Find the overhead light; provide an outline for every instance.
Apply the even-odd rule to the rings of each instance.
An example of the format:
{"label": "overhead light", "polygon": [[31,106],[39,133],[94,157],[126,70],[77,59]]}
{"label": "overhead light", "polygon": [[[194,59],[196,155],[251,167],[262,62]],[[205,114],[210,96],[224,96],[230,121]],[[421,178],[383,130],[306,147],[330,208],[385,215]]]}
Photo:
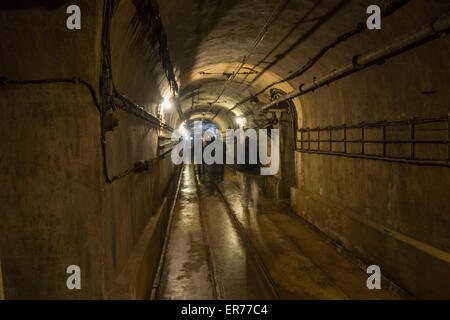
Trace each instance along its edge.
{"label": "overhead light", "polygon": [[164,100],[162,104],[163,109],[166,110],[170,109],[172,107],[172,103],[170,101],[170,96],[169,96],[165,98],[164,99]]}
{"label": "overhead light", "polygon": [[185,123],[182,123],[177,130],[178,134],[179,134],[179,138],[182,138],[184,140],[191,140],[190,131],[186,129],[186,127]]}
{"label": "overhead light", "polygon": [[237,117],[239,118],[236,118],[236,123],[240,125],[241,126],[244,124],[245,120],[245,119],[241,117]]}

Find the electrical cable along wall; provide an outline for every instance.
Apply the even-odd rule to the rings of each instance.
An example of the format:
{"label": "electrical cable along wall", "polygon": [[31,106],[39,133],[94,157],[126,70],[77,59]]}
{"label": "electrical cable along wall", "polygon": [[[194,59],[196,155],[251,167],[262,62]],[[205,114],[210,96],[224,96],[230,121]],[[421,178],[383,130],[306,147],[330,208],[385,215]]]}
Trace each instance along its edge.
{"label": "electrical cable along wall", "polygon": [[[0,157],[0,200],[2,204],[0,248],[5,298],[97,299],[120,296],[145,298],[154,276],[166,219],[179,169],[171,160],[172,133],[182,122],[188,131],[196,119],[224,131],[229,128],[280,128],[281,170],[263,182],[288,201],[295,213],[363,261],[380,266],[383,275],[420,298],[439,297],[450,295],[448,191],[450,187],[449,107],[448,29],[450,4],[437,0],[380,0],[382,29],[365,28],[369,1],[273,0],[206,1],[106,0],[75,0],[81,11],[81,29],[70,29],[66,23],[68,2],[49,8],[41,1],[27,1],[0,5],[1,42],[0,77],[0,139],[3,152]],[[79,265],[83,278],[81,291],[66,289],[67,265]]]}
{"label": "electrical cable along wall", "polygon": [[175,99],[177,112],[180,119],[184,119],[184,115],[181,109],[178,94],[179,96],[179,89],[171,59],[168,46],[168,42],[162,19],[160,15],[157,1],[153,0],[134,0],[133,3],[136,8],[136,14],[134,15],[130,24],[130,28],[135,35],[133,43],[136,48],[139,47],[149,54],[157,49],[159,54],[160,59],[163,70],[171,91]]}
{"label": "electrical cable along wall", "polygon": [[[430,116],[414,117],[408,120],[387,121],[349,125],[308,128],[302,128],[298,130],[300,137],[298,137],[296,128],[297,143],[296,150],[305,153],[312,153],[334,155],[377,160],[391,161],[414,164],[440,166],[449,166],[450,158],[450,123],[447,115]],[[263,112],[270,112],[271,108],[275,107],[296,97],[313,92],[321,87],[329,84],[353,73],[382,62],[396,55],[432,40],[434,40],[447,33],[450,25],[450,18],[448,14],[435,19],[412,34],[393,41],[385,46],[364,55],[355,55],[352,63],[337,69],[309,83],[300,85],[298,90],[282,95],[278,95],[268,104],[263,107]],[[425,128],[425,124],[435,124],[442,126],[439,128]],[[344,37],[340,37],[339,42],[358,32],[356,30]],[[408,134],[406,138],[401,136],[398,132],[406,130]],[[391,13],[395,10],[396,4],[388,7]],[[428,132],[428,137],[421,139],[417,136],[424,136],[424,132]],[[294,74],[289,78],[295,78],[304,72]],[[405,146],[409,151],[405,154]],[[390,135],[399,139],[389,138]],[[324,143],[329,147],[324,149]],[[306,71],[310,67],[304,67]]]}
{"label": "electrical cable along wall", "polygon": [[[348,40],[356,36],[367,29],[365,22],[358,22],[355,28],[338,36],[335,40],[319,50],[315,55],[309,58],[307,62],[287,77],[281,80],[271,83],[259,91],[235,104],[228,112],[233,110],[240,105],[250,101],[250,100],[263,94],[269,89],[277,85],[297,79],[315,66],[324,56],[327,52]],[[392,15],[411,1],[412,0],[391,0],[382,11],[381,14],[382,18],[384,19]],[[253,82],[269,69],[267,66],[266,68],[262,73],[258,74],[256,78],[251,81]],[[263,110],[277,103],[273,101],[271,104],[263,107]],[[318,26],[323,22],[323,19],[319,19]],[[288,94],[283,100],[289,97],[293,98]],[[275,65],[276,61],[270,65]],[[218,115],[216,114],[213,118]]]}
{"label": "electrical cable along wall", "polygon": [[[134,173],[144,172],[149,170],[153,162],[164,157],[167,153],[160,155],[158,146],[158,157],[154,159],[141,160],[134,163],[132,167],[110,178],[108,174],[105,145],[105,128],[112,132],[116,126],[120,125],[118,120],[113,117],[109,111],[114,110],[118,108],[155,126],[160,130],[172,132],[173,128],[163,122],[157,117],[148,112],[142,107],[138,105],[122,94],[118,91],[114,84],[112,73],[111,48],[111,24],[112,18],[118,7],[120,1],[116,0],[106,0],[104,4],[104,14],[102,30],[102,67],[100,81],[100,85],[102,106],[101,110],[102,124],[102,150],[104,161],[104,170],[106,183],[110,183]],[[160,19],[154,17],[157,12],[155,8],[149,0],[146,4],[138,1],[136,4],[136,14],[146,12],[151,18],[148,20],[144,18],[140,19],[135,19],[131,22],[136,30],[140,24],[144,24],[143,29],[152,35],[152,45],[158,41],[160,44],[160,56],[164,70],[170,86],[173,91],[178,92],[178,87],[174,77],[173,68],[170,61],[167,45],[163,46],[164,42],[167,42]]]}
{"label": "electrical cable along wall", "polygon": [[[164,43],[164,31],[161,20],[157,13],[156,3],[149,1],[105,1],[105,19],[103,35],[102,81],[101,85],[104,104],[106,128],[110,129],[104,133],[106,151],[111,180],[117,181],[111,186],[111,194],[106,198],[110,223],[108,231],[111,238],[110,256],[113,262],[112,270],[108,267],[106,271],[112,287],[107,293],[108,297],[126,296],[144,299],[146,290],[151,284],[161,244],[160,240],[164,233],[169,203],[161,206],[161,201],[170,201],[173,197],[171,187],[179,172],[168,156],[172,147],[172,143],[166,144],[167,138],[171,136],[177,115],[177,110],[169,110],[168,122],[164,122],[159,112],[161,102],[160,97],[169,91],[176,96],[178,89],[167,47]],[[124,285],[125,287],[134,292],[123,292]],[[149,279],[142,283],[140,279]],[[129,274],[128,270],[136,270]]]}
{"label": "electrical cable along wall", "polygon": [[[7,12],[0,10],[0,23],[7,32],[3,33],[1,43],[5,46],[0,63],[0,112],[6,124],[2,127],[1,142],[4,152],[0,160],[2,185],[2,220],[0,224],[3,283],[6,298],[83,299],[104,298],[108,293],[119,289],[115,286],[117,273],[132,262],[128,259],[146,226],[158,212],[164,197],[171,198],[170,180],[176,179],[176,171],[167,152],[161,153],[158,147],[158,136],[170,136],[173,130],[170,123],[165,123],[151,112],[157,101],[135,93],[139,90],[158,96],[161,90],[169,87],[163,70],[157,70],[148,77],[165,80],[160,87],[140,84],[135,92],[122,85],[131,81],[127,75],[136,73],[133,68],[143,70],[142,62],[128,59],[136,52],[116,32],[127,27],[128,13],[137,10],[131,1],[102,1],[80,0],[76,3],[81,9],[81,30],[68,30],[65,23],[67,5],[61,5],[50,10],[38,6],[23,10],[15,8]],[[81,268],[83,291],[68,290],[65,284],[67,277],[66,268],[73,264]],[[117,55],[117,46],[110,48],[110,41],[119,38],[124,51]],[[156,239],[164,223],[163,215],[155,232]],[[115,59],[118,55],[126,57],[131,66]],[[113,78],[113,73],[116,68],[125,72]],[[162,64],[156,50],[154,62]]]}
{"label": "electrical cable along wall", "polygon": [[3,285],[3,281],[2,272],[1,259],[0,261],[0,300],[3,300],[4,298]]}
{"label": "electrical cable along wall", "polygon": [[[172,132],[173,128],[163,122],[140,106],[118,92],[113,83],[112,74],[110,40],[110,25],[112,17],[119,3],[119,0],[108,0],[104,2],[104,13],[102,31],[102,68],[100,80],[100,93],[101,99],[99,99],[93,85],[86,81],[77,77],[60,79],[55,78],[26,80],[10,79],[5,75],[0,75],[0,86],[9,85],[36,85],[41,84],[64,83],[82,84],[87,87],[92,97],[94,103],[100,113],[102,137],[101,141],[103,158],[103,168],[106,182],[111,183],[132,173],[140,172],[148,170],[148,165],[146,170],[136,163],[131,167],[123,172],[110,178],[108,172],[104,145],[105,139],[105,130],[111,131],[120,124],[114,120],[109,112],[109,110],[118,108],[134,116],[144,120],[158,127],[162,130]],[[163,66],[165,70],[171,87],[177,92],[178,88],[173,73],[173,68],[168,57],[168,51],[161,51],[161,60],[170,62],[163,62]],[[143,162],[150,163],[154,160],[145,160]],[[137,166],[141,169],[136,170]]]}

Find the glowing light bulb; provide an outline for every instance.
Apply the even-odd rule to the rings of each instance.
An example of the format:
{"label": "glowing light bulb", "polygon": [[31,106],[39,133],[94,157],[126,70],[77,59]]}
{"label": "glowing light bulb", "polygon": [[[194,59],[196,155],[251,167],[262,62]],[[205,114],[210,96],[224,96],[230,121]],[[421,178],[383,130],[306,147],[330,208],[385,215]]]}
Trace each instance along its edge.
{"label": "glowing light bulb", "polygon": [[241,127],[244,123],[244,119],[241,117],[240,117],[236,119],[237,125],[238,123]]}
{"label": "glowing light bulb", "polygon": [[170,97],[166,97],[165,99],[164,97],[164,100],[162,104],[162,107],[166,110],[170,109],[172,107],[172,103],[170,101]]}
{"label": "glowing light bulb", "polygon": [[182,137],[187,140],[189,137],[189,132],[186,128],[184,123],[182,123],[177,130],[179,135],[181,136],[179,137]]}

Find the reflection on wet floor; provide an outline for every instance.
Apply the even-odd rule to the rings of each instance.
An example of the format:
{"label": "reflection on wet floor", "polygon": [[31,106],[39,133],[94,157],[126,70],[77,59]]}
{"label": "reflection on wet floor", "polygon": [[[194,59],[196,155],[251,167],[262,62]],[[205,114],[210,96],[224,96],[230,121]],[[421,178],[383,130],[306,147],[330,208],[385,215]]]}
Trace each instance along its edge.
{"label": "reflection on wet floor", "polygon": [[310,228],[299,218],[293,215],[288,205],[273,202],[261,193],[256,177],[240,173],[235,174],[227,170],[225,179],[219,186],[219,193],[211,194],[206,186],[195,180],[194,166],[184,166],[180,190],[174,212],[171,230],[158,298],[163,299],[273,299],[277,298],[288,299],[396,299],[394,295],[385,290],[369,290],[366,286],[367,275],[357,266],[337,251],[322,235]]}
{"label": "reflection on wet floor", "polygon": [[[201,200],[197,196],[197,189],[192,166],[184,166],[183,175],[177,203],[175,207],[172,225],[158,298],[163,299],[210,299],[216,296],[223,299],[273,299],[256,264],[242,242],[226,213],[226,208],[217,195],[210,195],[208,188],[200,184],[198,190]],[[203,222],[203,231],[201,226]]]}
{"label": "reflection on wet floor", "polygon": [[238,172],[235,174],[227,170],[226,179],[220,186],[220,190],[250,237],[253,244],[265,262],[275,282],[282,298],[287,299],[396,299],[397,297],[385,290],[368,290],[366,286],[367,274],[362,270],[339,253],[322,235],[308,227],[305,222],[293,214],[287,203],[275,203],[261,193],[257,182],[260,177]]}
{"label": "reflection on wet floor", "polygon": [[207,257],[207,248],[202,234],[197,193],[197,189],[194,180],[194,173],[191,166],[184,166],[182,173],[180,188],[174,209],[167,249],[160,287],[157,296],[160,299],[214,299],[213,288],[210,278],[210,272]]}
{"label": "reflection on wet floor", "polygon": [[229,217],[224,203],[222,202],[217,194],[211,195],[205,186],[201,185],[199,186],[201,197],[201,211],[204,216],[205,222],[205,230],[209,235],[211,251],[211,256],[217,266],[216,275],[221,297],[227,299],[274,299],[271,289],[265,281],[264,276],[259,269],[257,262],[249,251]]}

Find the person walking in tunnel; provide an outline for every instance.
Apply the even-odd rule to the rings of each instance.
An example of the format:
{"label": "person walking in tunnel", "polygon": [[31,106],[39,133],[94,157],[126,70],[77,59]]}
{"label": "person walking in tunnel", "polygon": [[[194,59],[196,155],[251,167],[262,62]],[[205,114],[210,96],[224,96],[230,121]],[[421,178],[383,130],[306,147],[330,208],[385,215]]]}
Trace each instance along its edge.
{"label": "person walking in tunnel", "polygon": [[224,180],[224,175],[226,163],[226,144],[227,143],[223,142],[223,156],[222,158],[223,160],[221,164],[219,164],[219,182],[223,182]]}
{"label": "person walking in tunnel", "polygon": [[[202,163],[198,163],[197,166],[197,170],[199,182],[201,183],[204,181],[205,177],[205,165],[203,161],[200,162]],[[205,147],[205,142],[202,140],[200,144],[201,149],[201,153],[203,156],[203,152]],[[194,148],[192,148],[193,152],[194,154]],[[194,161],[194,157],[193,155],[193,159]],[[194,163],[193,161],[192,163]]]}
{"label": "person walking in tunnel", "polygon": [[[206,172],[208,176],[210,193],[213,195],[214,193],[215,195],[216,184],[220,178],[221,172],[220,164],[214,162],[211,164],[206,164]],[[215,142],[215,137],[211,137],[211,140],[207,142],[207,146]],[[215,155],[215,151],[214,148],[211,152],[211,155],[214,159]]]}

